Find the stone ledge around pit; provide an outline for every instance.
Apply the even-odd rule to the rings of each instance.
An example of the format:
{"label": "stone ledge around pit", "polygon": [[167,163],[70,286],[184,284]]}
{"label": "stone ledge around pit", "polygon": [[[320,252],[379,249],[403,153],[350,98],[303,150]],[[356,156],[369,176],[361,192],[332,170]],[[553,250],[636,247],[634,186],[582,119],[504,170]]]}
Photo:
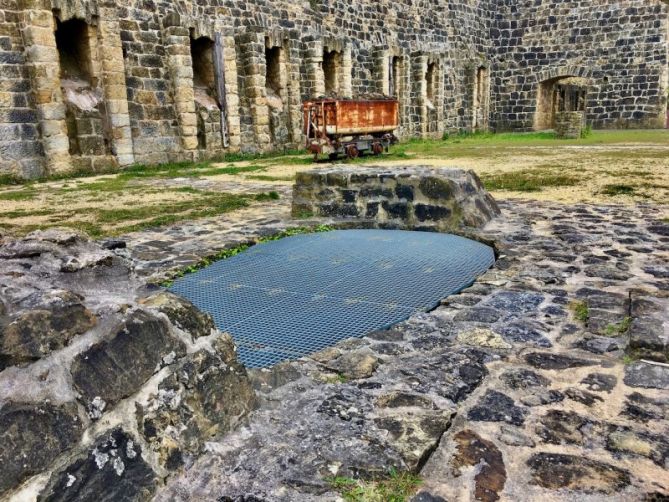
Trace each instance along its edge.
{"label": "stone ledge around pit", "polygon": [[297,173],[293,191],[292,215],[297,218],[313,216],[371,220],[385,226],[418,230],[452,231],[464,227],[481,227],[500,214],[499,207],[473,171],[468,170],[422,166],[384,168],[379,167],[336,167]]}
{"label": "stone ledge around pit", "polygon": [[237,428],[256,405],[256,397],[245,368],[238,362],[232,337],[216,329],[212,318],[178,296],[146,286],[133,270],[132,264],[84,236],[68,229],[37,231],[19,240],[0,239],[0,467],[0,500],[32,500],[36,492],[41,502],[102,499],[118,501],[147,501],[164,478],[189,466],[204,450],[206,442]]}

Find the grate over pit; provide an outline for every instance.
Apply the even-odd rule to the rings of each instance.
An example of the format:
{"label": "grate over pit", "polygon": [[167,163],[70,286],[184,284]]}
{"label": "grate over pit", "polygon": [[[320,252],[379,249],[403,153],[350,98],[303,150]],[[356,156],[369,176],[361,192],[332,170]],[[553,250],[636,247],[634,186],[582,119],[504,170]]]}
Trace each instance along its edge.
{"label": "grate over pit", "polygon": [[442,299],[467,287],[494,263],[494,249],[481,243],[451,234],[386,230],[341,230],[295,236],[256,245],[245,252],[174,281],[171,291],[188,299],[201,309],[212,315],[218,328],[231,334],[237,343],[239,359],[248,367],[266,367],[318,351],[349,337],[360,337],[374,330],[385,328],[404,320],[414,313],[434,309]]}

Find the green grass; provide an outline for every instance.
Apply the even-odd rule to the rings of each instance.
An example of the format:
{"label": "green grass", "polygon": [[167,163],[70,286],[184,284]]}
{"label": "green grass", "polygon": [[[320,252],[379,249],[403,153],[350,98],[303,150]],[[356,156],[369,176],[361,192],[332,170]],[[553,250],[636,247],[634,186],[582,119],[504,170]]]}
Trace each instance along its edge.
{"label": "green grass", "polygon": [[[436,140],[412,139],[392,147],[390,153],[382,156],[382,160],[399,160],[418,156],[450,158],[467,157],[484,157],[497,155],[501,147],[513,149],[538,146],[561,147],[567,145],[610,145],[622,143],[645,143],[668,144],[669,134],[666,130],[612,130],[610,131],[593,131],[584,138],[569,140],[556,140],[552,132],[507,133],[461,133],[444,135],[444,139]],[[55,174],[34,181],[62,180],[116,173],[121,178],[127,180],[141,178],[212,176],[222,174],[235,174],[265,169],[272,165],[284,164],[309,165],[313,160],[302,150],[288,150],[284,151],[254,154],[248,153],[229,153],[210,160],[199,162],[176,162],[157,165],[146,165],[138,164],[122,169],[108,169],[94,173],[82,170]],[[633,159],[639,156],[663,159],[667,153],[663,151],[645,151],[641,152],[623,151],[621,152],[602,152],[602,154],[617,159]],[[0,175],[0,185],[15,185],[28,183],[12,175]],[[233,163],[242,161],[255,163],[247,166],[211,167],[216,163]],[[349,162],[370,162],[371,156],[365,156]],[[540,155],[541,151],[533,150],[532,155]]]}
{"label": "green grass", "polygon": [[329,481],[334,490],[338,491],[347,502],[405,502],[414,494],[422,482],[418,476],[406,472],[398,473],[395,469],[391,469],[386,478],[369,481],[362,480],[345,477],[336,477],[329,479]]}
{"label": "green grass", "polygon": [[32,200],[37,196],[38,192],[36,190],[27,188],[20,190],[13,191],[9,191],[2,193],[0,191],[0,200],[9,201],[17,201]]}
{"label": "green grass", "polygon": [[260,193],[255,195],[254,198],[257,201],[261,201],[276,200],[280,199],[280,195],[275,191],[271,191],[268,193]]}
{"label": "green grass", "polygon": [[84,231],[93,237],[116,235],[167,225],[183,221],[216,216],[221,214],[248,206],[251,201],[266,201],[279,199],[280,195],[275,191],[250,195],[242,195],[214,192],[200,191],[186,187],[187,191],[198,196],[188,200],[167,202],[167,203],[108,209],[100,208],[90,208],[84,212],[92,221],[77,220],[78,212],[56,209],[19,210],[0,213],[1,217],[9,219],[32,216],[55,216],[47,223],[24,225],[3,224],[5,228],[16,229],[24,233],[39,229],[44,229],[56,226],[65,226]]}
{"label": "green grass", "polygon": [[52,215],[56,213],[56,211],[48,209],[24,210],[19,209],[19,210],[0,212],[0,217],[12,219],[19,218],[35,216],[45,216]]}
{"label": "green grass", "polygon": [[579,183],[580,179],[577,177],[565,174],[558,174],[545,170],[536,169],[538,170],[523,170],[491,175],[482,175],[481,179],[484,185],[487,190],[504,190],[511,191],[532,192],[539,191],[545,187],[573,186]]}
{"label": "green grass", "polygon": [[624,195],[635,195],[635,189],[633,186],[622,184],[607,184],[602,188],[601,193],[605,195],[611,196]]}
{"label": "green grass", "polygon": [[583,323],[587,323],[589,319],[589,308],[587,302],[583,301],[575,301],[570,304],[570,307],[574,314],[575,319]]}

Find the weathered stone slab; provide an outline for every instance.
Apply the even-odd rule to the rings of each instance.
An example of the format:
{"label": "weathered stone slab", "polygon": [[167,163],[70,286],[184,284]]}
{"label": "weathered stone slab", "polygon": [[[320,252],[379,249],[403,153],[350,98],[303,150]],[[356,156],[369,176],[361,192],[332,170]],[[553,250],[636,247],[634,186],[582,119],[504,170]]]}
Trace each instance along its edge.
{"label": "weathered stone slab", "polygon": [[0,493],[17,485],[29,476],[36,474],[47,468],[55,458],[75,445],[84,426],[77,414],[77,407],[73,404],[57,406],[46,403],[40,405],[7,403],[0,410],[0,476]]}
{"label": "weathered stone slab", "polygon": [[158,393],[151,396],[146,406],[138,404],[136,416],[138,427],[146,441],[157,454],[159,462],[168,470],[175,470],[192,461],[201,451],[206,440],[213,439],[236,428],[256,404],[255,394],[244,369],[236,360],[235,348],[229,335],[222,335],[214,344],[214,352],[203,349],[183,360],[166,379],[159,384]]}
{"label": "weathered stone slab", "polygon": [[97,409],[110,408],[122,399],[134,394],[162,365],[184,354],[185,349],[182,343],[170,335],[168,326],[164,321],[145,312],[138,310],[130,315],[127,320],[114,328],[114,333],[111,339],[96,344],[78,356],[73,363],[71,371],[74,385],[81,394],[83,402],[90,408],[95,400],[104,402],[104,406],[96,405]]}
{"label": "weathered stone slab", "polygon": [[71,339],[93,327],[96,323],[96,317],[82,303],[83,298],[71,292],[62,290],[55,290],[44,294],[36,293],[21,304],[26,309],[11,317],[4,329],[0,323],[0,368],[3,360],[8,364],[15,364],[36,360],[54,351],[67,346]]}
{"label": "weathered stone slab", "polygon": [[657,298],[647,295],[633,294],[631,305],[631,322],[629,326],[629,341],[626,351],[633,356],[660,362],[669,362],[669,299],[663,298]]}
{"label": "weathered stone slab", "polygon": [[669,367],[642,362],[641,361],[628,365],[625,369],[625,374],[624,381],[627,386],[644,388],[665,389],[669,389]]}
{"label": "weathered stone slab", "polygon": [[527,463],[531,470],[532,479],[534,483],[545,488],[556,490],[563,489],[569,489],[577,491],[592,492],[614,493],[628,485],[630,481],[629,473],[612,465],[578,456],[562,454],[546,453],[537,453],[530,458]]}
{"label": "weathered stone slab", "polygon": [[457,169],[422,167],[399,167],[390,169],[371,167],[361,169],[337,166],[333,168],[298,173],[293,190],[292,216],[313,215],[327,217],[365,219],[372,220],[380,225],[391,225],[402,228],[421,228],[447,231],[467,227],[480,227],[500,214],[497,204],[485,190],[479,178],[474,172]]}
{"label": "weathered stone slab", "polygon": [[48,485],[43,489],[38,498],[38,502],[67,502],[71,501],[92,502],[107,500],[118,502],[135,502],[149,500],[157,485],[157,476],[142,457],[142,451],[137,441],[121,429],[117,428],[99,437],[96,441],[94,447],[62,470],[53,474]]}
{"label": "weathered stone slab", "polygon": [[141,301],[143,305],[156,310],[167,315],[171,322],[189,334],[194,338],[211,335],[215,327],[213,320],[210,315],[197,309],[192,303],[183,298],[165,291],[151,296]]}
{"label": "weathered stone slab", "polygon": [[500,499],[500,493],[503,489],[506,482],[506,470],[501,452],[494,443],[483,438],[470,429],[458,432],[454,437],[456,444],[456,452],[450,463],[457,469],[468,467],[477,467],[474,477],[474,494],[475,500],[486,502],[494,502]]}

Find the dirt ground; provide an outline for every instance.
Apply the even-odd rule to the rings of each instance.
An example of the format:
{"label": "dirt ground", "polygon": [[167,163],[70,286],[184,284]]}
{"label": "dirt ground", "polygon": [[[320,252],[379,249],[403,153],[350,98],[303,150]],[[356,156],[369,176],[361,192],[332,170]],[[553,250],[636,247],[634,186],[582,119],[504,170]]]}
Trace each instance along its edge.
{"label": "dirt ground", "polygon": [[[252,158],[235,162],[182,164],[147,169],[137,168],[118,174],[14,185],[0,186],[0,233],[21,235],[37,228],[65,225],[81,229],[96,237],[214,215],[270,200],[270,192],[285,192],[292,183],[296,172],[328,166],[328,162],[314,162],[309,154]],[[438,141],[410,141],[394,146],[389,153],[378,157],[365,157],[352,161],[362,168],[398,165],[424,165],[473,169],[495,197],[549,200],[567,204],[581,202],[608,204],[654,203],[666,206],[669,218],[669,130],[655,131],[597,131],[585,139],[566,141],[555,140],[545,133],[488,135],[450,138]]]}
{"label": "dirt ground", "polygon": [[[626,141],[604,144],[533,145],[529,142],[519,145],[478,142],[474,141],[453,145],[432,145],[427,149],[423,143],[413,150],[411,144],[404,150],[405,156],[399,160],[392,156],[366,159],[370,166],[423,165],[472,169],[487,182],[504,173],[509,180],[520,180],[535,173],[539,176],[566,176],[570,180],[568,184],[553,186],[549,183],[536,190],[524,190],[502,189],[492,186],[487,187],[496,198],[513,198],[549,200],[565,203],[587,202],[592,203],[621,203],[652,202],[669,205],[669,131],[662,131],[652,137],[652,141]],[[321,167],[323,163],[313,163],[309,165],[284,164],[279,158],[261,173],[268,178],[276,177],[271,182],[281,184],[290,184],[296,172]],[[254,174],[235,174],[236,179],[255,180]],[[606,136],[606,131],[597,134]]]}

